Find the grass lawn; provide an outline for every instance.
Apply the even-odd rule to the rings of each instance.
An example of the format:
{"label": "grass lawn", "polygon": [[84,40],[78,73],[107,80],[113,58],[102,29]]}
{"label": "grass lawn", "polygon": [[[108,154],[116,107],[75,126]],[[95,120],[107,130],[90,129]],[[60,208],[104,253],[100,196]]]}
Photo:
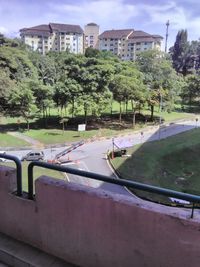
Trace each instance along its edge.
{"label": "grass lawn", "polygon": [[[64,131],[55,129],[44,129],[25,131],[23,134],[33,138],[45,144],[53,144],[58,143],[73,142],[77,141],[94,137],[111,136],[113,136],[117,134],[129,132],[133,131],[133,129],[129,128],[131,129],[122,130],[102,129],[94,130],[90,130],[83,132],[74,131],[68,130]],[[137,127],[135,127],[135,131],[136,130],[140,129],[142,125],[137,125]]]}
{"label": "grass lawn", "polygon": [[[158,110],[159,109],[155,109],[154,114],[154,116],[160,117],[161,116],[164,120],[164,122],[168,122],[183,119],[191,119],[195,118],[195,115],[191,113],[177,112],[170,112],[172,113],[164,112],[164,110],[161,114]],[[145,115],[150,115],[150,110],[147,109],[142,112]]]}
{"label": "grass lawn", "polygon": [[20,147],[29,146],[30,144],[25,141],[12,136],[5,133],[0,133],[0,147]]}
{"label": "grass lawn", "polygon": [[[38,178],[39,176],[44,175],[53,177],[59,179],[65,180],[66,178],[64,174],[64,173],[57,171],[46,169],[40,167],[36,167],[36,165],[33,170],[34,176],[34,180]],[[22,183],[23,191],[28,191],[28,177],[27,172],[28,174],[28,169],[27,167],[30,162],[22,162]],[[15,163],[7,162],[0,163],[2,165],[12,166],[10,167],[15,167]]]}
{"label": "grass lawn", "polygon": [[[173,136],[163,140],[150,142],[134,146],[127,151],[132,156],[128,158],[123,157],[123,158],[118,157],[112,160],[112,164],[119,174],[124,178],[140,182],[158,186],[192,194],[200,195],[200,166],[199,162],[200,156],[200,129],[196,129]],[[162,200],[166,201],[165,197],[158,196],[140,191],[138,195],[159,201]]]}

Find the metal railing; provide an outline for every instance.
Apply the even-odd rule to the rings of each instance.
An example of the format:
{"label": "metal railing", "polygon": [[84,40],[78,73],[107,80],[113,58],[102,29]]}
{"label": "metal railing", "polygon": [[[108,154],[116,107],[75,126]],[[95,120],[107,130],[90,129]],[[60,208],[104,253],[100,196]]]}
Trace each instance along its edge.
{"label": "metal railing", "polygon": [[169,197],[173,197],[179,199],[185,200],[190,202],[193,204],[192,209],[191,218],[193,218],[194,209],[195,207],[195,203],[200,203],[200,196],[184,193],[168,189],[158,187],[137,182],[126,180],[116,179],[106,176],[94,173],[81,170],[79,170],[67,167],[43,162],[31,162],[28,167],[28,196],[29,200],[34,198],[33,193],[33,167],[35,166],[68,173],[77,175],[88,178],[110,183],[123,186],[141,190],[162,195]]}
{"label": "metal railing", "polygon": [[[113,178],[103,175],[86,171],[80,170],[75,169],[64,166],[57,165],[44,162],[36,161],[32,161],[28,166],[28,199],[34,199],[33,186],[33,170],[34,166],[55,170],[81,176],[87,178],[93,179],[114,184],[131,188],[149,192],[169,197],[173,197],[179,199],[191,202],[193,206],[192,205],[192,209],[191,218],[193,218],[194,209],[196,203],[200,203],[200,196],[184,193],[168,189],[162,188],[133,181],[122,179],[117,179]],[[17,196],[22,196],[22,168],[21,161],[17,157],[5,154],[0,153],[0,158],[3,158],[11,160],[15,162],[17,171]]]}
{"label": "metal railing", "polygon": [[16,165],[17,179],[17,196],[22,196],[22,167],[21,162],[17,157],[10,155],[2,153],[0,153],[0,158],[2,158],[14,161]]}

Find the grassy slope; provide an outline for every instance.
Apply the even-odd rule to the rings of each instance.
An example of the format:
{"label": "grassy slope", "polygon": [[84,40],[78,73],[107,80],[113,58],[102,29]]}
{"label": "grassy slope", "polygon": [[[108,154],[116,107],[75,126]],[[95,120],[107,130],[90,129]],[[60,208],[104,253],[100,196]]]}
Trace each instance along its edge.
{"label": "grassy slope", "polygon": [[200,156],[200,129],[194,129],[194,130],[170,137],[164,140],[151,142],[136,146],[130,149],[129,152],[132,156],[129,158],[116,158],[112,161],[114,166],[123,177],[144,183],[150,184],[172,189],[196,194],[200,194],[200,166],[199,162]]}

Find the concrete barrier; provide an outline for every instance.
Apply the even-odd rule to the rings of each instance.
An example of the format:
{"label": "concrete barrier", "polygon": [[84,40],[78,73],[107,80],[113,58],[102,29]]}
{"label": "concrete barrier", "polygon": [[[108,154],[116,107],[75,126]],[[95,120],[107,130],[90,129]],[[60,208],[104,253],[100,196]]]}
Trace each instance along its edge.
{"label": "concrete barrier", "polygon": [[200,244],[200,236],[199,232],[200,226],[198,215],[193,220],[187,218],[187,211],[177,212],[177,209],[167,208],[154,204],[142,204],[134,198],[115,194],[98,189],[91,188],[46,177],[40,177],[36,182],[36,197],[35,201],[28,200],[23,198],[16,197],[12,192],[15,188],[15,170],[4,167],[0,167],[0,231],[17,239],[32,245],[46,252],[72,263],[85,267],[109,267],[156,266],[169,267],[190,266],[195,267],[199,266]]}

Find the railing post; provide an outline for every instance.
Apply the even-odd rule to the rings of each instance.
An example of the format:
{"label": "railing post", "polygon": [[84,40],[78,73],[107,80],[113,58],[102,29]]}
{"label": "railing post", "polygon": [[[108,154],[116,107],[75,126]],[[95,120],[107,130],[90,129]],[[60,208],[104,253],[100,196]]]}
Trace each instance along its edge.
{"label": "railing post", "polygon": [[33,162],[31,162],[28,166],[28,198],[32,200],[33,198],[33,165],[34,167]]}
{"label": "railing post", "polygon": [[192,207],[191,218],[193,218],[194,213],[195,203],[192,203]]}
{"label": "railing post", "polygon": [[17,196],[22,196],[22,168],[21,161],[15,161],[17,169],[16,172],[17,170]]}
{"label": "railing post", "polygon": [[16,170],[17,186],[17,196],[22,196],[22,168],[21,161],[15,156],[5,154],[1,153],[0,154],[0,158],[3,158],[11,160],[15,162],[16,166]]}

